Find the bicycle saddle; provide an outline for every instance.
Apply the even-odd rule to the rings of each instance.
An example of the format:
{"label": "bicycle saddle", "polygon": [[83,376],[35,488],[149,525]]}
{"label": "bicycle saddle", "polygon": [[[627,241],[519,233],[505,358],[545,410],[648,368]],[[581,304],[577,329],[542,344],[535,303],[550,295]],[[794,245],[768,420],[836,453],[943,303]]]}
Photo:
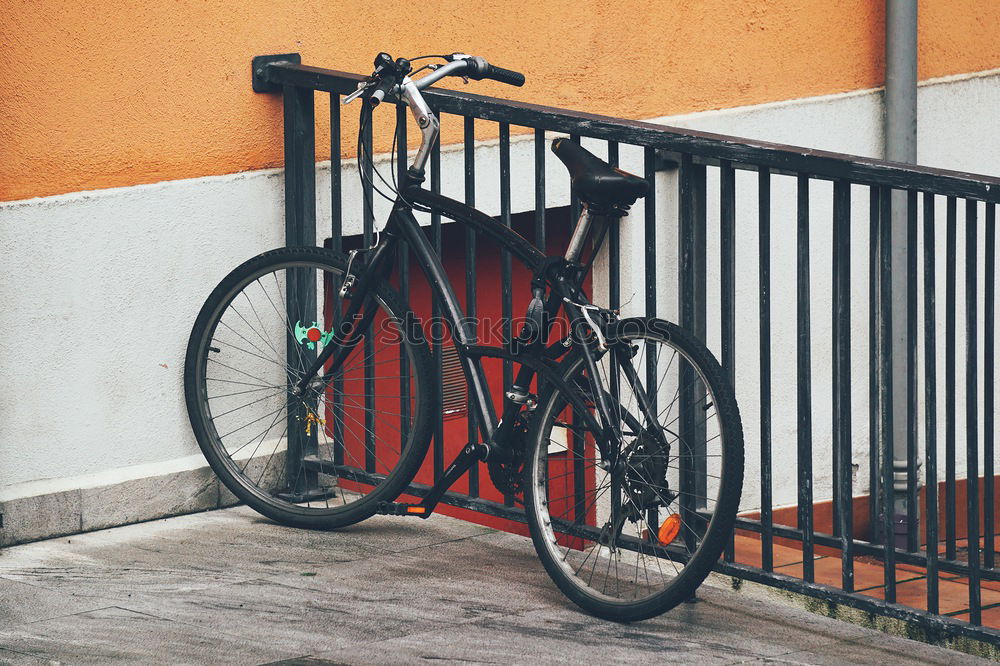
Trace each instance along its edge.
{"label": "bicycle saddle", "polygon": [[633,204],[636,200],[647,195],[649,191],[649,184],[646,180],[611,166],[576,143],[566,138],[560,138],[552,141],[552,150],[567,168],[570,174],[572,187],[577,196],[588,204],[617,206]]}

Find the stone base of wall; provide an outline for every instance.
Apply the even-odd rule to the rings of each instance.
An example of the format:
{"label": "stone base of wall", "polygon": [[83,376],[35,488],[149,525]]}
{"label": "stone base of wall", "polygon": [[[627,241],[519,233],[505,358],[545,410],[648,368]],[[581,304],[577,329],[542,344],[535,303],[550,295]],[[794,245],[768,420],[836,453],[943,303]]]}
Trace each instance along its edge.
{"label": "stone base of wall", "polygon": [[0,502],[0,546],[7,546],[38,540],[230,506],[239,502],[218,480],[210,468],[206,467],[129,480],[97,487],[74,489],[8,500]]}
{"label": "stone base of wall", "polygon": [[906,620],[879,615],[843,605],[825,601],[806,595],[715,573],[711,573],[704,585],[733,590],[753,598],[803,609],[814,613],[904,638],[915,640],[988,659],[1000,660],[1000,647],[986,641],[964,636],[954,637],[938,635]]}

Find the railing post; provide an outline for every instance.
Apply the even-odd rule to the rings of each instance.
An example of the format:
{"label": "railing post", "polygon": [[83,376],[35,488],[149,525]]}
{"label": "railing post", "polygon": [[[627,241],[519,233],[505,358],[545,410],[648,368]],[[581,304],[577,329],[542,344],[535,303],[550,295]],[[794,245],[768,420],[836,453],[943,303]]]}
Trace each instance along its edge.
{"label": "railing post", "polygon": [[287,246],[316,245],[315,152],[314,90],[285,85],[283,97],[284,104],[285,212],[285,240]]}
{"label": "railing post", "polygon": [[[283,91],[284,116],[285,200],[285,246],[316,245],[315,147],[314,94],[312,89],[285,85]],[[304,470],[301,461],[302,457],[317,452],[318,427],[309,429],[309,435],[302,425],[305,421],[304,404],[287,411],[287,426],[286,478],[290,495],[298,500],[317,487],[317,472]],[[322,313],[317,313],[317,300],[315,280],[311,270],[288,270],[285,289],[288,321],[300,321],[307,326],[314,321],[320,321]],[[304,348],[289,334],[286,338],[286,357],[288,365],[300,364],[302,372],[315,357],[315,352]]]}

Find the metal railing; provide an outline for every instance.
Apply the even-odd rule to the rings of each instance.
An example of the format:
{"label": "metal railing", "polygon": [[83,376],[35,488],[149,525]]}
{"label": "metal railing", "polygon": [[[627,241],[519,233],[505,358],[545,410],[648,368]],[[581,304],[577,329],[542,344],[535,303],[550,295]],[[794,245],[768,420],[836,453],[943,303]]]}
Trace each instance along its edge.
{"label": "metal railing", "polygon": [[[423,94],[446,126],[459,116],[463,131],[465,202],[476,202],[476,120],[496,123],[499,140],[499,213],[504,224],[511,221],[511,127],[530,129],[534,164],[534,242],[545,249],[547,132],[604,142],[609,162],[618,165],[623,147],[641,151],[643,175],[655,185],[642,210],[642,257],[630,256],[633,284],[642,284],[640,314],[655,315],[662,309],[662,264],[656,237],[676,225],[678,322],[711,344],[737,389],[747,429],[747,479],[743,505],[760,509],[738,519],[738,533],[716,571],[917,624],[935,636],[965,636],[996,643],[1000,630],[982,624],[982,609],[1000,605],[1000,578],[994,546],[997,524],[995,425],[995,361],[996,205],[1000,200],[1000,179],[780,145],[430,88]],[[301,65],[295,54],[254,59],[254,90],[284,94],[286,223],[288,244],[313,244],[316,238],[314,91],[330,94],[331,245],[340,250],[343,227],[340,96],[354,91],[362,76]],[[774,385],[774,246],[775,210],[786,208],[795,222],[777,222],[794,230],[794,390]],[[828,257],[832,274],[829,307],[829,386],[820,392],[827,405],[815,404],[816,336],[815,257]],[[791,454],[793,447],[775,437],[775,408],[794,403],[796,488],[793,510],[775,506],[775,452]],[[741,339],[743,359],[737,355],[737,235],[757,235],[756,271],[739,284],[757,284],[757,320],[740,318],[741,336],[759,339],[756,347]],[[905,205],[907,249],[905,321],[892,321],[890,226],[893,205]],[[449,492],[445,503],[523,522],[523,514],[511,503],[480,498],[480,478],[472,476],[468,493]],[[622,238],[612,227],[601,279],[611,308],[622,306]],[[906,392],[906,469],[893,467],[893,396]],[[470,230],[465,239],[467,314],[476,316],[476,237]],[[942,574],[965,582],[968,592],[963,608],[943,613],[940,602]],[[940,235],[944,235],[944,382],[938,375]],[[922,582],[922,603],[898,604],[903,569]],[[906,338],[905,386],[893,385],[893,335]],[[957,262],[964,264],[964,349],[959,348]],[[863,591],[854,580],[858,566],[881,568],[881,583]],[[397,162],[405,169],[407,150],[404,108],[397,111]],[[780,565],[775,550],[785,548],[801,554],[801,574]],[[443,428],[439,422],[433,441],[435,479],[444,466]],[[441,148],[436,146],[431,156],[430,187],[441,190]],[[956,367],[964,366],[965,419],[958,415]],[[501,278],[504,317],[512,315],[509,267]],[[816,497],[830,500],[831,519],[818,527]],[[854,460],[867,457],[867,490],[855,480]],[[831,459],[818,464],[814,443],[829,440]],[[959,478],[956,451],[964,434],[966,479]],[[836,572],[816,569],[818,555],[840,560]],[[364,241],[373,236],[374,216],[368,208],[363,213]],[[819,410],[829,410],[829,432],[818,432],[815,423]],[[939,415],[943,417],[944,481],[940,482]],[[867,294],[867,320],[858,325],[864,303],[852,302],[852,292]],[[811,244],[810,232],[830,234],[827,248]],[[429,233],[440,244],[441,218],[432,216]],[[817,488],[815,471],[829,472],[830,486]],[[676,200],[676,219],[663,213],[662,201]],[[967,558],[961,559],[961,523],[965,522]],[[900,496],[906,501],[905,516],[891,510]],[[432,351],[440,373],[442,353],[438,342]],[[709,278],[717,281],[718,297],[708,291]],[[371,150],[371,124],[361,138]],[[708,246],[718,249],[718,263],[710,261]],[[959,226],[964,228],[964,251],[957,244]],[[867,423],[867,441],[856,442]],[[477,437],[470,418],[469,437]]]}

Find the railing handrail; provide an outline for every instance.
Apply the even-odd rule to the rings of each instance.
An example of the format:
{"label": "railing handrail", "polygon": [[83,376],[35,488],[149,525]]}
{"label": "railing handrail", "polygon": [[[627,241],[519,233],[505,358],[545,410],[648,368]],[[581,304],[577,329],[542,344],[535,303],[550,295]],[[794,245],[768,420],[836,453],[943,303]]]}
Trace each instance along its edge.
{"label": "railing handrail", "polygon": [[[933,188],[935,194],[1000,203],[1000,177],[906,164],[866,157],[761,141],[634,120],[622,119],[584,112],[502,99],[465,92],[438,88],[428,88],[422,94],[438,111],[517,125],[651,147],[670,152],[686,153],[707,159],[711,164],[723,159],[736,168],[755,170],[764,165],[776,173],[805,174],[815,178],[851,181],[856,184],[882,186],[905,190],[923,191]],[[366,76],[289,62],[277,62],[266,65],[260,78],[274,85],[287,85],[338,94],[351,93]]]}

